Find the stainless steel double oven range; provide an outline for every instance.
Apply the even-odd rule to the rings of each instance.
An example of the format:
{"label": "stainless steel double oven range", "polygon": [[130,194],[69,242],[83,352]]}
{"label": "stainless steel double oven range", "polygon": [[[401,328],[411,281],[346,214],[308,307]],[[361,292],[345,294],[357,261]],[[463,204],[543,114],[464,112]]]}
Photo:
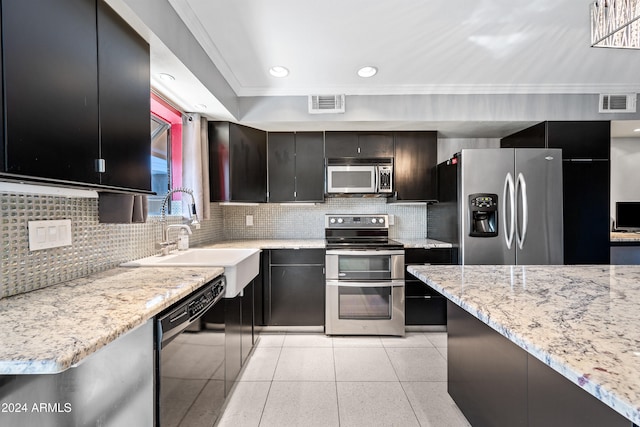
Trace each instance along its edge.
{"label": "stainless steel double oven range", "polygon": [[388,238],[389,224],[389,215],[346,215],[326,214],[325,219],[326,259],[326,291],[325,334],[330,335],[388,335],[405,336],[404,299],[404,248],[402,244]]}

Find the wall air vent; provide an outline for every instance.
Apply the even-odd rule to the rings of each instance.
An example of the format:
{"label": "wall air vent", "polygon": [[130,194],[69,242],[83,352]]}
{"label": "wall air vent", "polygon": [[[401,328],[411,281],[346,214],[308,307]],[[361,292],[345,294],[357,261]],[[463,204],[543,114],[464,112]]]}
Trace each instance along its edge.
{"label": "wall air vent", "polygon": [[599,112],[602,113],[636,113],[636,93],[631,94],[600,94],[599,101]]}
{"label": "wall air vent", "polygon": [[345,94],[339,95],[309,95],[308,100],[308,108],[310,114],[345,113]]}

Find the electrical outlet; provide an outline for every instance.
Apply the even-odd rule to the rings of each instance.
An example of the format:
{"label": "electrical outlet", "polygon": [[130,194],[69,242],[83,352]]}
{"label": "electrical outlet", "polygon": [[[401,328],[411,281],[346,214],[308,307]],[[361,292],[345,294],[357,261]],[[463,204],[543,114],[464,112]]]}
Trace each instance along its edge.
{"label": "electrical outlet", "polygon": [[246,226],[253,226],[254,224],[253,219],[253,215],[246,215]]}
{"label": "electrical outlet", "polygon": [[71,220],[46,220],[42,221],[28,221],[29,241],[29,249],[32,251],[72,245],[71,224]]}

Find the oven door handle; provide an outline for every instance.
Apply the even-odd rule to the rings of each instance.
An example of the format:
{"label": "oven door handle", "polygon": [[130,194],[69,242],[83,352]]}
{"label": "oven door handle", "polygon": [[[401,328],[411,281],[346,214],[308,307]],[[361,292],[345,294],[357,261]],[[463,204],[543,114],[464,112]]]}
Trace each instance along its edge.
{"label": "oven door handle", "polygon": [[336,250],[332,249],[330,250],[326,250],[326,255],[337,255],[360,256],[369,256],[374,255],[379,256],[392,255],[404,255],[404,250],[356,250],[352,249],[346,250]]}
{"label": "oven door handle", "polygon": [[353,287],[355,288],[376,287],[405,287],[405,281],[374,281],[370,282],[366,281],[349,281],[331,280],[327,280],[326,283],[327,286]]}

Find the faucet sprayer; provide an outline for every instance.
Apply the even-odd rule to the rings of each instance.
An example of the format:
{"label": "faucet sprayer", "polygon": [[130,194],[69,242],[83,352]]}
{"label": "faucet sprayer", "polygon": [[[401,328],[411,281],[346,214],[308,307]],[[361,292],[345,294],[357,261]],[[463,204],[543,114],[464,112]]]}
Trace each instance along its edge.
{"label": "faucet sprayer", "polygon": [[187,194],[191,197],[192,202],[190,212],[191,220],[190,225],[195,227],[196,229],[200,229],[200,224],[198,220],[196,209],[195,199],[192,190],[187,188],[175,188],[177,189],[170,190],[165,197],[163,202],[161,211],[162,235],[163,242],[160,244],[165,246],[169,245],[168,236],[168,229],[166,215],[166,207],[168,202],[173,194],[179,192]]}

